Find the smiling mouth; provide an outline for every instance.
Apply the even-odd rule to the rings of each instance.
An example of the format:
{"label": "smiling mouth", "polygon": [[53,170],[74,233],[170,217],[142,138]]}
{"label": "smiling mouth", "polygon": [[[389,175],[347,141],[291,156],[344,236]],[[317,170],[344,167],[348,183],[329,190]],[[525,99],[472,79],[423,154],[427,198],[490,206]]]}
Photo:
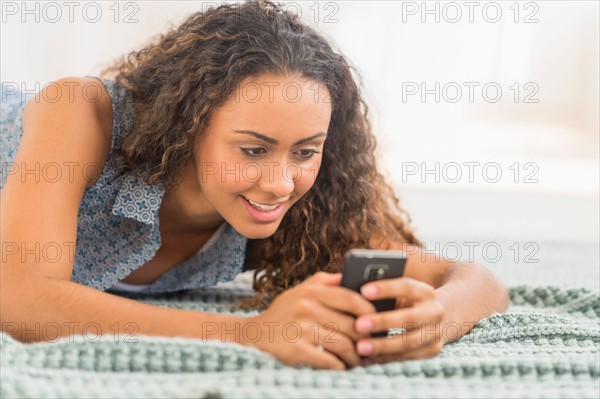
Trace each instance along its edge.
{"label": "smiling mouth", "polygon": [[286,202],[287,201],[277,203],[275,204],[266,204],[253,201],[246,197],[242,195],[243,198],[247,200],[249,204],[250,204],[255,208],[261,211],[270,211],[275,209],[282,205],[282,204]]}

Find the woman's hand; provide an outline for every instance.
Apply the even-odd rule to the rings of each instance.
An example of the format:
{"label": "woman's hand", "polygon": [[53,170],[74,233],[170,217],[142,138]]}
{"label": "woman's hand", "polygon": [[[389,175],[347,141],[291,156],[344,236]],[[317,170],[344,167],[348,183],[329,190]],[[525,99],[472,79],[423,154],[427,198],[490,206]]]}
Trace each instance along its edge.
{"label": "woman's hand", "polygon": [[[360,333],[355,330],[354,322],[356,316],[371,314],[377,310],[371,303],[358,293],[340,286],[342,273],[333,274],[322,272],[317,273],[301,283],[277,296],[269,308],[260,314],[247,320],[242,331],[247,331],[248,336],[243,344],[253,346],[270,353],[283,362],[292,365],[306,364],[317,368],[343,370],[348,366],[357,366],[361,364],[361,358],[357,353],[355,343],[359,339],[369,337],[368,333]],[[258,334],[253,333],[258,329]]]}
{"label": "woman's hand", "polygon": [[394,328],[402,328],[407,331],[399,335],[377,338],[360,339],[356,347],[359,354],[366,357],[362,364],[383,363],[396,360],[414,359],[432,357],[440,353],[444,344],[441,334],[440,324],[444,315],[444,307],[438,300],[435,289],[430,284],[406,277],[369,282],[361,287],[361,292],[365,298],[371,300],[389,298],[396,298],[396,306],[394,310],[366,315],[357,318],[355,322],[356,330],[361,333],[367,333],[383,331]]}

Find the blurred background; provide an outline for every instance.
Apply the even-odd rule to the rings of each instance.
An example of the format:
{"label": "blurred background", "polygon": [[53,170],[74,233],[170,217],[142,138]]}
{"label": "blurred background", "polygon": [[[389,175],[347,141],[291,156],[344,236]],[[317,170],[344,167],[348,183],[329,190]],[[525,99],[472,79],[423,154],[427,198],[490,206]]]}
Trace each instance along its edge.
{"label": "blurred background", "polygon": [[[412,218],[418,236],[431,248],[450,258],[472,257],[494,268],[508,281],[517,272],[525,282],[528,274],[539,277],[542,268],[554,270],[547,281],[576,279],[598,285],[599,216],[599,1],[500,1],[496,2],[392,1],[309,1],[280,2],[326,35],[350,59],[362,76],[363,88],[380,143],[380,163]],[[115,58],[142,46],[149,37],[175,26],[190,14],[224,2],[174,1],[71,2],[2,2],[1,81],[18,83],[24,91],[37,91],[47,83],[64,76],[94,75]]]}

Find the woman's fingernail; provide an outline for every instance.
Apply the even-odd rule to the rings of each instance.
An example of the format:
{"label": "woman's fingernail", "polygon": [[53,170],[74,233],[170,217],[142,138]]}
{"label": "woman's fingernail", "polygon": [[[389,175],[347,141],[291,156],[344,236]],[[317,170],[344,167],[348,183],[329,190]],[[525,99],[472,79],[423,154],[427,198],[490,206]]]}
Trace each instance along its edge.
{"label": "woman's fingernail", "polygon": [[357,322],[357,328],[362,332],[368,332],[372,330],[373,326],[373,324],[371,320],[367,319],[359,319]]}
{"label": "woman's fingernail", "polygon": [[360,341],[358,345],[358,352],[362,355],[369,355],[373,352],[374,348],[374,347],[372,343],[367,341]]}
{"label": "woman's fingernail", "polygon": [[361,291],[362,295],[369,298],[373,298],[377,295],[378,291],[378,289],[373,285],[366,285],[362,287],[361,286]]}

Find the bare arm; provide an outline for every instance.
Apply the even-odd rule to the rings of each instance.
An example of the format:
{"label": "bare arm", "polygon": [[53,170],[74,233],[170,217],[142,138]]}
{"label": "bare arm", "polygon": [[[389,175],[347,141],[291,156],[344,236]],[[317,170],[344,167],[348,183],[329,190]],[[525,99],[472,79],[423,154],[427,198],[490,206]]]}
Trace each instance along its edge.
{"label": "bare arm", "polygon": [[445,332],[441,337],[445,343],[451,342],[461,337],[469,332],[477,322],[484,318],[488,317],[495,312],[505,312],[510,302],[508,291],[504,284],[486,268],[474,263],[461,263],[451,263],[446,272],[442,284],[436,289],[436,293],[445,310],[443,320],[439,323]]}
{"label": "bare arm", "polygon": [[[24,342],[55,341],[60,337],[80,335],[94,338],[98,335],[107,334],[115,335],[119,333],[128,335],[131,340],[137,335],[145,335],[207,339],[213,339],[244,344],[240,340],[240,333],[235,334],[231,331],[241,332],[245,319],[227,315],[155,306],[104,292],[73,282],[50,278],[36,278],[23,281],[19,284],[3,285],[0,295],[0,308],[2,329],[18,340]],[[12,279],[3,272],[2,279]]]}

